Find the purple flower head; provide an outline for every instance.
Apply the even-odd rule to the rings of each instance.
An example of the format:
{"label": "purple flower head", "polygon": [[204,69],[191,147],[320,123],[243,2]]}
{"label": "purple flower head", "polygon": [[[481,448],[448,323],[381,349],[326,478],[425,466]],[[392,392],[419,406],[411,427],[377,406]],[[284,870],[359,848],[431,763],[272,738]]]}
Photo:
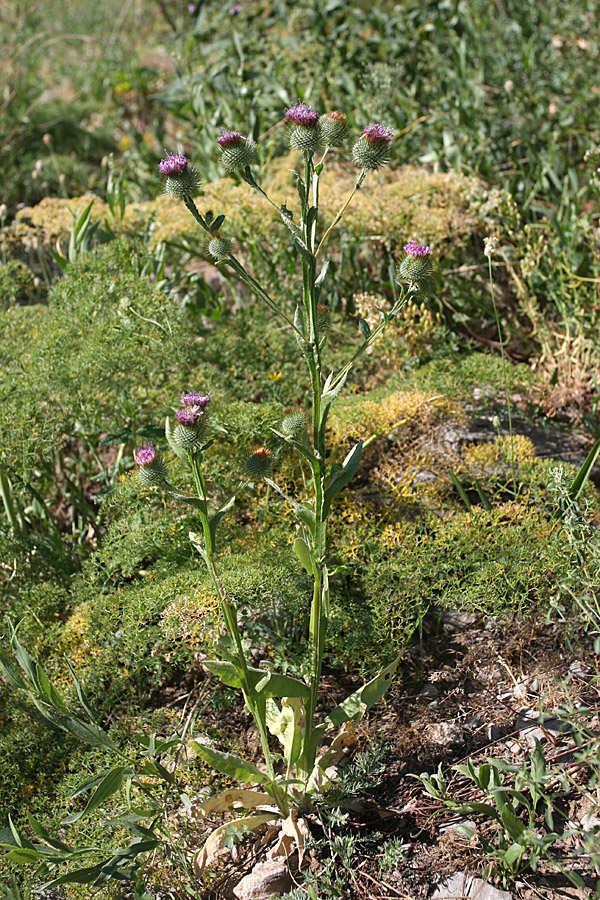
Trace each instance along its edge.
{"label": "purple flower head", "polygon": [[313,109],[305,104],[298,104],[285,110],[285,119],[297,125],[311,128],[317,125],[320,117],[318,113]]}
{"label": "purple flower head", "polygon": [[202,411],[210,404],[210,395],[203,395],[197,392],[182,395],[181,400],[181,406],[187,408],[196,408],[200,411]]}
{"label": "purple flower head", "polygon": [[148,466],[153,464],[157,457],[156,451],[152,442],[144,442],[140,448],[134,452],[134,458],[136,463],[141,466]]}
{"label": "purple flower head", "polygon": [[176,416],[177,420],[180,425],[191,426],[195,426],[200,418],[204,413],[196,407],[187,407],[177,411]]}
{"label": "purple flower head", "polygon": [[173,154],[160,161],[159,166],[159,173],[163,176],[168,176],[181,175],[186,170],[189,161],[186,157],[180,154]]}
{"label": "purple flower head", "polygon": [[188,11],[190,15],[194,14],[196,10],[196,3],[188,3]]}
{"label": "purple flower head", "polygon": [[241,10],[242,6],[238,3],[235,4],[229,8],[228,12],[230,16],[234,16],[238,14]]}
{"label": "purple flower head", "polygon": [[420,258],[429,256],[432,252],[432,248],[419,243],[416,241],[411,241],[404,246],[404,250],[407,255],[412,258]]}
{"label": "purple flower head", "polygon": [[240,144],[246,139],[238,132],[226,129],[222,129],[220,136],[217,138],[217,142],[222,149],[232,146],[235,146]]}
{"label": "purple flower head", "polygon": [[392,129],[377,123],[371,123],[363,128],[362,134],[369,143],[386,144],[390,142],[394,137],[394,133]]}

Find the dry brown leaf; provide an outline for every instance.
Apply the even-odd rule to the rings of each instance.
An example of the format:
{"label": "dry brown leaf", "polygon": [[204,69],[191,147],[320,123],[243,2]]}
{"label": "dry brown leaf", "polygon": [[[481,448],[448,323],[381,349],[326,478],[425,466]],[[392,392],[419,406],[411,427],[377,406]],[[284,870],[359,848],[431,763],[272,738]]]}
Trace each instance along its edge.
{"label": "dry brown leaf", "polygon": [[200,816],[205,816],[212,812],[219,812],[224,811],[230,808],[239,809],[255,809],[261,807],[268,806],[270,811],[272,803],[272,797],[268,794],[263,792],[252,790],[234,790],[236,789],[222,792],[197,804],[194,810],[198,812]]}
{"label": "dry brown leaf", "polygon": [[218,827],[210,834],[202,848],[194,856],[193,865],[194,873],[198,877],[217,860],[219,852],[223,849],[222,843],[226,830],[233,826],[240,829],[246,828],[251,831],[274,819],[278,813],[266,813],[232,820]]}

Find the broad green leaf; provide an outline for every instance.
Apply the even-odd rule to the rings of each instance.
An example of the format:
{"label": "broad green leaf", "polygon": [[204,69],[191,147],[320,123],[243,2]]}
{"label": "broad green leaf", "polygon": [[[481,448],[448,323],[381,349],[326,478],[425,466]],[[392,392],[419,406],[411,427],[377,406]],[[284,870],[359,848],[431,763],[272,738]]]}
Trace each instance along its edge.
{"label": "broad green leaf", "polygon": [[500,822],[500,817],[497,810],[489,804],[475,801],[465,804],[456,806],[456,811],[463,814],[473,813],[473,812],[492,817],[496,821]]}
{"label": "broad green leaf", "polygon": [[161,440],[165,438],[165,430],[163,426],[149,425],[145,425],[137,429],[137,435],[143,438],[154,440]]}
{"label": "broad green leaf", "polygon": [[[256,691],[262,682],[260,690],[265,697],[281,697],[304,698],[309,695],[308,686],[303,682],[290,676],[277,673],[270,673],[257,668],[248,667],[248,672],[251,689]],[[207,660],[205,665],[212,673],[216,675],[228,686],[243,689],[243,684],[240,670],[231,662],[223,660]]]}
{"label": "broad green leaf", "polygon": [[61,824],[71,824],[88,815],[96,809],[110,797],[120,789],[126,767],[120,766],[112,769],[106,774],[90,798],[84,810],[66,817],[63,819]]}
{"label": "broad green leaf", "polygon": [[300,561],[308,574],[313,575],[315,571],[312,554],[306,541],[303,538],[299,537],[294,540],[293,548]]}
{"label": "broad green leaf", "polygon": [[[109,860],[103,864],[96,881],[97,885],[104,884],[114,877],[119,877],[121,868],[125,862],[132,860],[144,853],[148,853],[161,844],[160,839],[154,838],[152,840],[140,841],[134,842],[123,848],[119,848]],[[125,870],[122,874],[127,877]]]}
{"label": "broad green leaf", "polygon": [[297,518],[313,532],[316,524],[315,511],[304,504],[299,504],[296,509]]}
{"label": "broad green leaf", "polygon": [[89,705],[86,695],[73,667],[68,659],[66,661],[73,681],[79,702],[92,724],[97,725],[95,717]]}
{"label": "broad green leaf", "polygon": [[374,678],[352,694],[329,714],[325,720],[326,729],[340,725],[349,720],[360,721],[365,712],[379,700],[389,688],[394,673],[402,656],[399,656],[389,664]]}
{"label": "broad green leaf", "polygon": [[9,851],[3,858],[3,859],[19,863],[34,863],[40,861],[40,854],[35,850],[33,850],[28,848],[20,847]]}
{"label": "broad green leaf", "polygon": [[513,843],[505,852],[503,855],[504,864],[513,871],[518,867],[524,851],[523,847],[517,843]]}
{"label": "broad green leaf", "polygon": [[38,663],[19,642],[16,636],[16,630],[13,630],[11,637],[11,648],[14,656],[17,662],[29,680],[31,686],[39,690],[38,679]]}
{"label": "broad green leaf", "polygon": [[519,841],[522,837],[525,830],[525,827],[523,823],[515,814],[509,804],[507,804],[502,807],[501,816],[502,822],[511,838],[515,841]]}
{"label": "broad green leaf", "polygon": [[371,334],[371,329],[368,323],[364,319],[360,318],[358,320],[358,325],[362,335],[366,342],[368,340]]}
{"label": "broad green leaf", "polygon": [[235,779],[240,782],[246,782],[258,784],[263,784],[269,781],[267,774],[261,772],[252,764],[244,760],[236,755],[216,750],[192,740],[190,745],[201,759],[208,763],[219,772]]}

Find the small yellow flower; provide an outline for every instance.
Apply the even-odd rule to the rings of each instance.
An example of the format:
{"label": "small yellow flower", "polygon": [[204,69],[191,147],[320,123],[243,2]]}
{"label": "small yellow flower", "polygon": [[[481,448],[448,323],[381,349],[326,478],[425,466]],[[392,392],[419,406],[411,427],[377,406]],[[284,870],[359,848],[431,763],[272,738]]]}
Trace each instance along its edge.
{"label": "small yellow flower", "polygon": [[270,373],[268,373],[267,377],[271,382],[276,383],[280,380],[282,376],[282,372],[280,371],[274,371]]}

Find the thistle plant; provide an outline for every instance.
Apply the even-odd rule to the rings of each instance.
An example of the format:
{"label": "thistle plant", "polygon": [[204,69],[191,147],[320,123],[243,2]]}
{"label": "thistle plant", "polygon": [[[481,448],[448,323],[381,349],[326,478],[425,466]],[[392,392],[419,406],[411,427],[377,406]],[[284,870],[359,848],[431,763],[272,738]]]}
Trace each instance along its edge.
{"label": "thistle plant", "polygon": [[[185,157],[178,155],[162,160],[159,169],[166,178],[165,189],[172,197],[181,198],[200,227],[208,234],[208,249],[218,266],[228,267],[245,287],[293,332],[310,381],[310,412],[289,412],[274,433],[298,454],[309,471],[305,495],[298,499],[287,496],[272,477],[273,457],[268,447],[256,447],[245,464],[246,477],[219,508],[212,510],[203,467],[203,454],[212,443],[208,413],[209,397],[198,394],[183,395],[174,423],[167,419],[166,434],[170,447],[188,469],[195,491],[185,495],[168,484],[164,463],[149,445],[140,449],[136,457],[143,483],[159,485],[177,498],[196,507],[203,529],[189,537],[204,561],[220,601],[227,633],[220,645],[220,659],[205,663],[227,686],[239,688],[258,728],[265,764],[265,772],[235,755],[195,743],[196,753],[221,773],[260,786],[260,791],[231,791],[203,803],[203,813],[232,807],[255,810],[254,814],[235,820],[243,830],[279,817],[301,853],[306,828],[298,817],[307,812],[335,777],[335,767],[350,742],[354,725],[387,690],[398,662],[398,655],[370,681],[325,715],[318,718],[319,690],[330,611],[328,521],[335,498],[352,479],[360,463],[363,445],[360,440],[341,462],[330,462],[327,441],[328,414],[360,357],[367,352],[409,298],[432,293],[432,249],[414,241],[406,243],[396,278],[400,286],[391,310],[379,309],[379,322],[373,327],[360,319],[360,341],[341,368],[330,372],[324,362],[332,315],[325,301],[328,260],[324,258],[327,241],[366,176],[388,162],[393,131],[377,123],[367,125],[352,147],[352,157],[358,168],[355,186],[334,220],[323,230],[319,218],[319,184],[329,151],[347,141],[349,126],[345,115],[336,111],[323,116],[302,102],[284,112],[290,147],[302,153],[303,169],[295,175],[300,210],[295,214],[286,207],[278,207],[258,183],[251,167],[256,160],[256,147],[238,131],[226,130],[216,139],[225,171],[234,171],[271,206],[277,208],[297,255],[302,270],[303,290],[294,310],[270,295],[234,253],[234,239],[222,232],[225,215],[202,214],[194,202],[198,175]],[[237,609],[219,578],[217,534],[220,521],[233,507],[236,495],[248,482],[263,479],[289,503],[296,517],[295,555],[312,580],[312,587],[305,673],[303,680],[251,665],[239,628]],[[219,828],[196,857],[197,874],[209,863]],[[276,736],[282,747],[281,754],[273,754],[268,735]]]}

